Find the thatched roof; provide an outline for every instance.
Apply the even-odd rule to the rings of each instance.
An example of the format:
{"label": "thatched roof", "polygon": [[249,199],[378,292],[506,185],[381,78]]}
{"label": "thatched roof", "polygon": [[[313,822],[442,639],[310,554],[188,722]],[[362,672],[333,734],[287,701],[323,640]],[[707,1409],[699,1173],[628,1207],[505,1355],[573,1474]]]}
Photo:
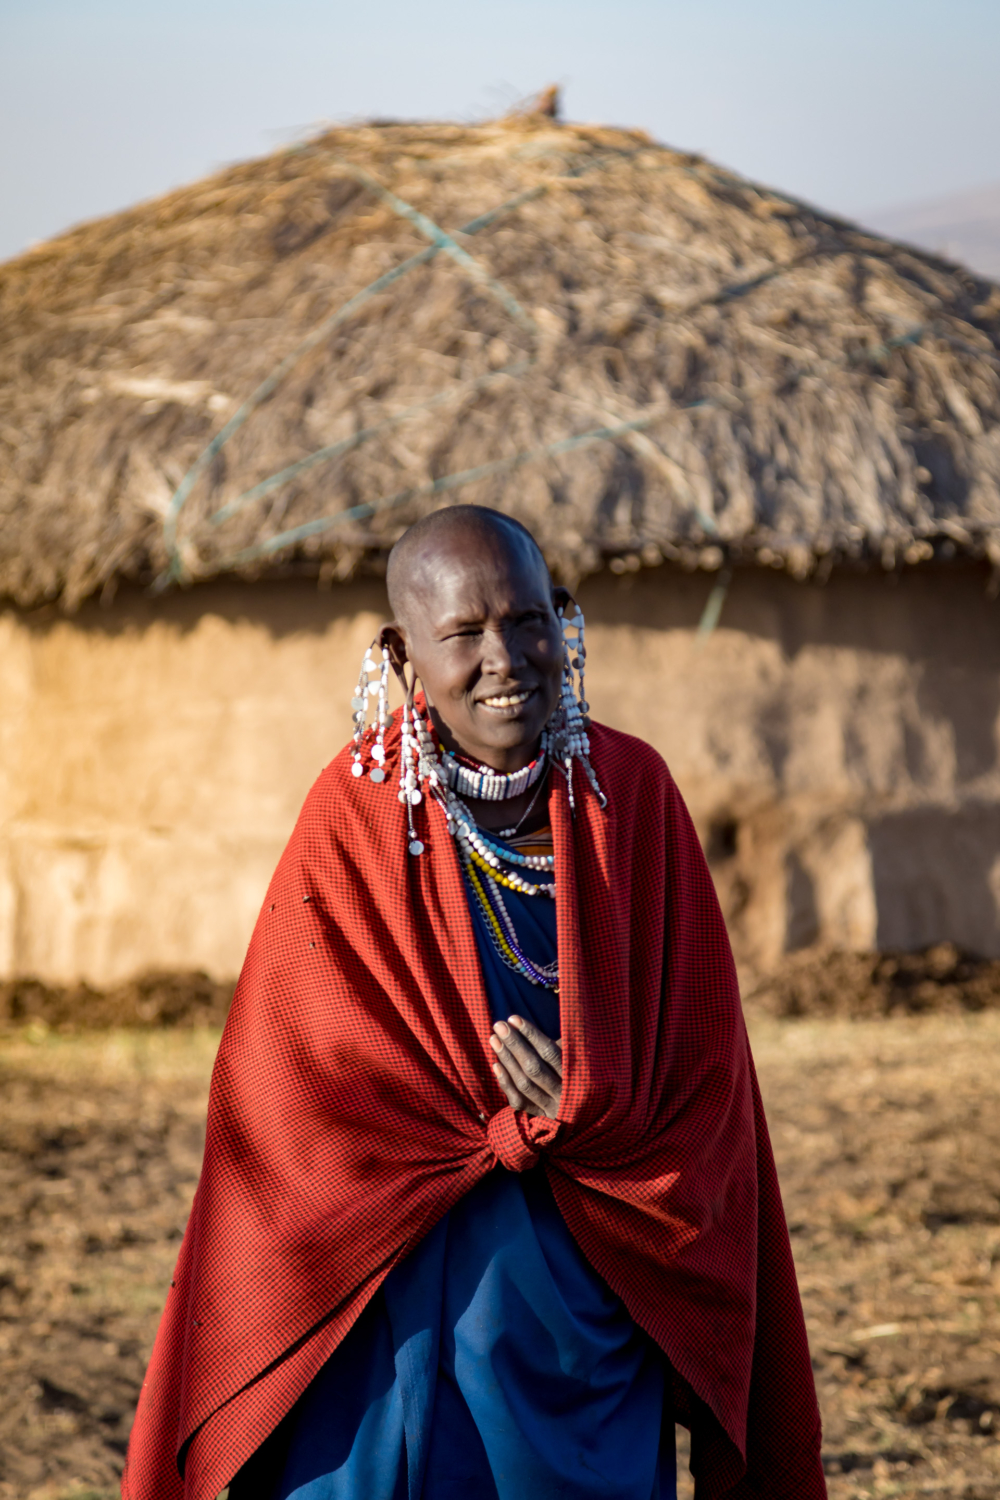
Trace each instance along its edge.
{"label": "thatched roof", "polygon": [[[895,567],[959,550],[1000,560],[1000,289],[942,260],[879,238],[633,132],[560,124],[538,112],[479,126],[380,123],[338,130],[61,236],[0,268],[0,592],[26,603],[59,596],[69,605],[120,577],[192,579],[282,566],[338,578],[383,559],[386,547],[419,512],[454,499],[498,505],[530,523],[560,574],[576,578],[609,562],[619,571],[668,558],[713,569],[729,558],[786,567],[800,577],[843,557]],[[217,435],[228,437],[181,488],[183,477]],[[244,422],[241,403],[274,375]]]}

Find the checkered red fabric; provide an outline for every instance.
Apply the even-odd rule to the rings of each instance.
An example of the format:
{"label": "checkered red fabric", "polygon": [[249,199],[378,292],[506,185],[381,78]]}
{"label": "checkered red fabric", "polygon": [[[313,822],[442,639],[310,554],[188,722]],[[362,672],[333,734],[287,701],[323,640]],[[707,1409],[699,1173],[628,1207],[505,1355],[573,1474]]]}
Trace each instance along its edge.
{"label": "checkered red fabric", "polygon": [[[757,1093],[727,936],[701,849],[678,791],[660,757],[641,741],[595,725],[592,761],[609,803],[603,813],[579,776],[572,818],[563,777],[553,774],[549,803],[555,848],[565,1083],[559,1122],[513,1114],[491,1072],[490,1020],[459,863],[440,808],[426,799],[416,810],[425,855],[408,855],[404,813],[392,784],[352,778],[346,751],[318,778],[264,902],[215,1065],[202,1176],[140,1401],[123,1484],[125,1500],[212,1500],[291,1406],[391,1269],[498,1160],[514,1171],[545,1161],[557,1203],[584,1253],[668,1356],[677,1374],[677,1396],[691,1417],[698,1495],[816,1500],[826,1494],[819,1457],[819,1422],[803,1320],[767,1133]],[[388,736],[389,770],[399,757],[398,729]]]}

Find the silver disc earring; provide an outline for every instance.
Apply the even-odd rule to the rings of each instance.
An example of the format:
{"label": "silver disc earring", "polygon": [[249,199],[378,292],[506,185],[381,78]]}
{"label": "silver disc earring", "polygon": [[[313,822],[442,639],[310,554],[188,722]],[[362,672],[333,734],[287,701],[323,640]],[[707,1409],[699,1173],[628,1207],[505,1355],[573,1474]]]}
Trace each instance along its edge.
{"label": "silver disc earring", "polygon": [[351,770],[353,777],[362,777],[364,770],[362,755],[362,747],[367,721],[368,695],[367,688],[368,679],[367,664],[370,653],[367,651],[362,665],[354,695],[351,701],[352,717],[354,725],[352,763]]}
{"label": "silver disc earring", "polygon": [[383,743],[385,722],[387,718],[385,711],[385,696],[387,692],[386,665],[384,659],[380,668],[372,654],[375,647],[375,642],[366,650],[354,696],[351,701],[354,724],[352,765],[351,770],[353,776],[360,777],[364,774],[363,743],[367,728],[368,708],[369,699],[378,697],[379,703],[376,712],[376,722],[379,728],[379,736],[371,756],[376,763],[370,773],[372,779],[378,783],[384,779],[383,765],[385,756]]}
{"label": "silver disc earring", "polygon": [[582,610],[574,600],[570,616],[562,606],[557,611],[562,630],[564,659],[560,702],[550,724],[551,751],[553,758],[566,776],[570,806],[575,811],[573,780],[574,763],[579,762],[602,808],[606,806],[606,801],[590,763],[589,718],[589,705],[584,696],[586,652],[584,637],[585,623]]}
{"label": "silver disc earring", "polygon": [[402,713],[399,801],[406,807],[408,832],[408,850],[411,855],[418,856],[424,852],[424,844],[416,835],[412,808],[423,800],[419,785],[419,766],[420,750],[418,733],[419,719],[414,709],[413,698],[416,682],[415,676],[408,688],[404,682],[404,699]]}
{"label": "silver disc earring", "polygon": [[385,779],[385,758],[384,738],[388,720],[388,687],[390,660],[389,650],[383,646],[381,666],[379,673],[377,691],[377,734],[376,741],[372,749],[372,758],[376,763],[370,772],[370,778],[373,782],[380,783]]}

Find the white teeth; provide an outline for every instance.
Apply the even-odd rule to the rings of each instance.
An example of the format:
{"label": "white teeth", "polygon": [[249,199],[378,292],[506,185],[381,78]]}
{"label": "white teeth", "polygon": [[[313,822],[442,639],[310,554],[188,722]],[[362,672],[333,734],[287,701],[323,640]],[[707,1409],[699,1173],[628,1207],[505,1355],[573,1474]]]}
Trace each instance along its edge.
{"label": "white teeth", "polygon": [[498,707],[517,706],[526,701],[530,695],[527,691],[518,694],[497,696],[483,700],[486,706],[493,707]]}

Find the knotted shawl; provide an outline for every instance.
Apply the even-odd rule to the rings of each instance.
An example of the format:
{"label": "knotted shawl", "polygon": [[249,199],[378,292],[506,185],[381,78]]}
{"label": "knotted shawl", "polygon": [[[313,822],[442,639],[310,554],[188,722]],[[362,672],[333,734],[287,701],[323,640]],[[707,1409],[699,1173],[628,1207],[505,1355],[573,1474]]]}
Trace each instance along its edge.
{"label": "knotted shawl", "polygon": [[498,1164],[518,1172],[544,1161],[557,1204],[583,1252],[672,1363],[679,1405],[692,1425],[692,1463],[701,1496],[823,1497],[818,1414],[796,1279],[726,931],[699,842],[679,793],[659,755],[639,740],[595,725],[591,761],[609,802],[605,811],[578,775],[572,812],[564,778],[553,772],[548,802],[555,849],[565,1079],[558,1121],[512,1112],[491,1071],[490,1020],[460,866],[440,805],[427,798],[415,811],[424,855],[408,854],[405,815],[396,795],[399,729],[389,731],[386,782],[352,777],[345,749],[312,788],[261,910],[214,1068],[203,1170],[140,1400],[123,1481],[124,1500],[212,1500],[295,1402],[392,1268],[475,1183]]}

